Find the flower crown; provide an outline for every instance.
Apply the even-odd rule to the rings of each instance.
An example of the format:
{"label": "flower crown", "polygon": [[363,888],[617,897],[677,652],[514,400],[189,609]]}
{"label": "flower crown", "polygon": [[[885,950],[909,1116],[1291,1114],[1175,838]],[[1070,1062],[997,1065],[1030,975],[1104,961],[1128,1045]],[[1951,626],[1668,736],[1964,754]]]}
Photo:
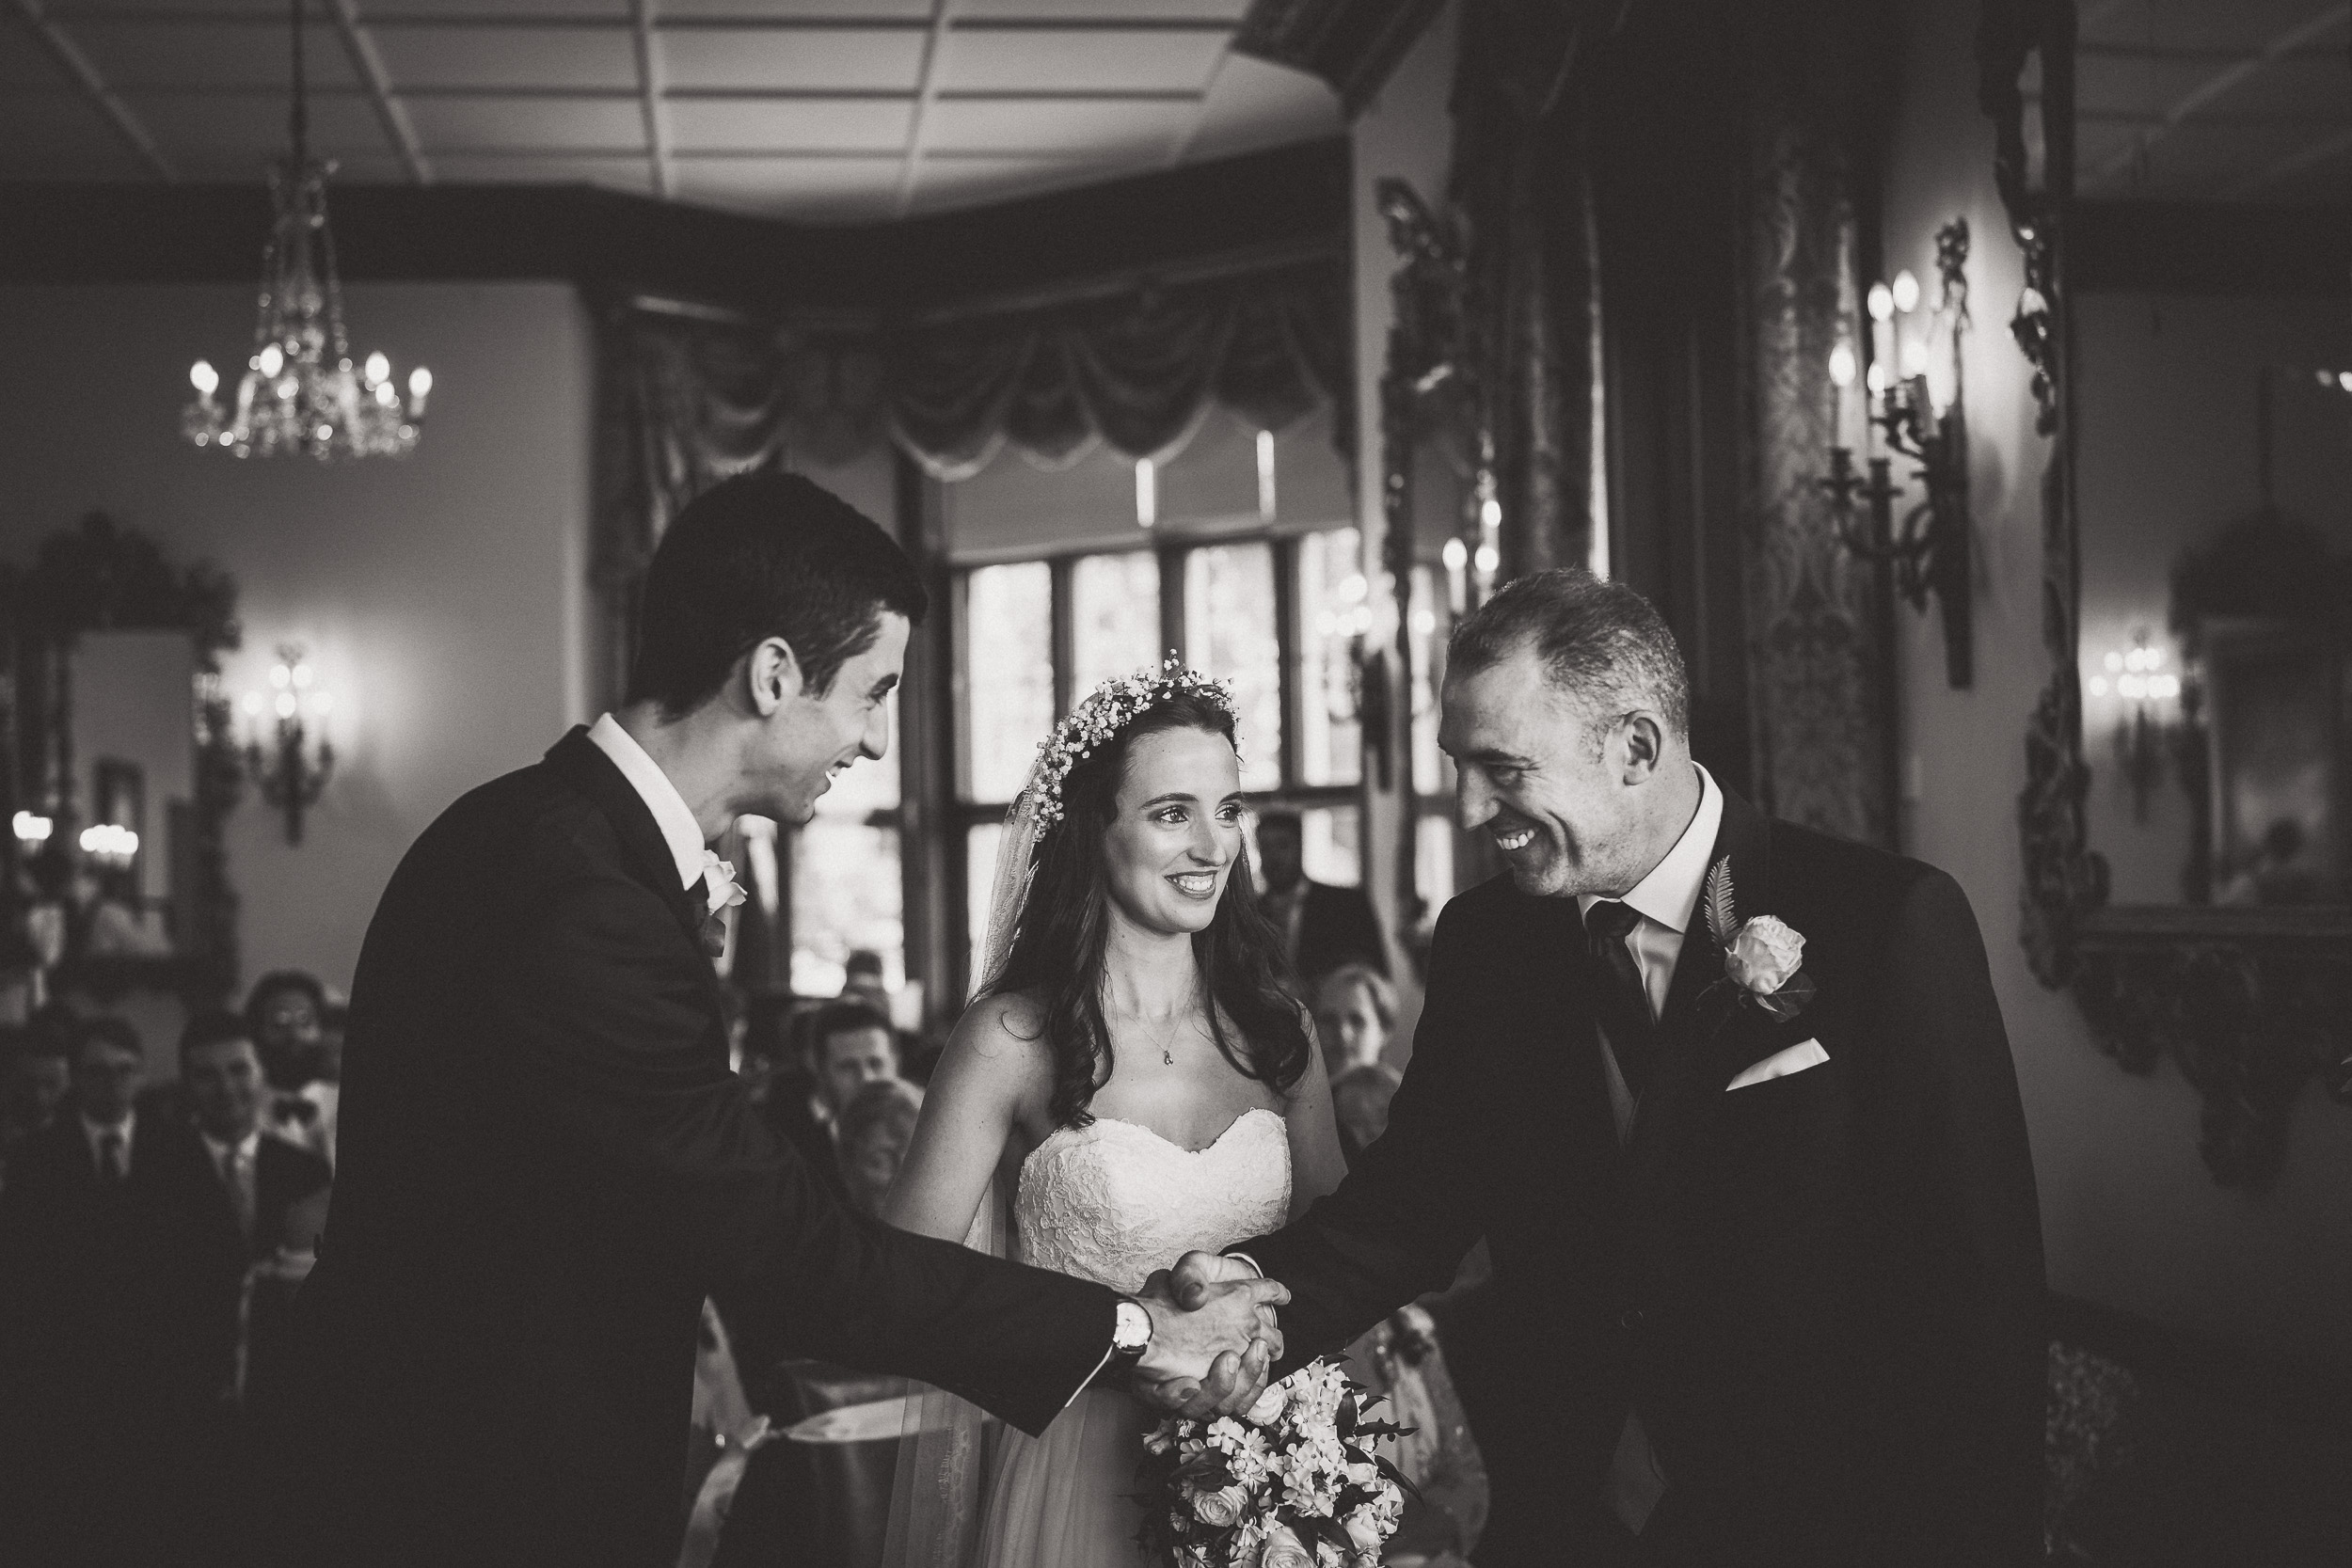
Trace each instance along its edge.
{"label": "flower crown", "polygon": [[1131,675],[1105,680],[1075,706],[1039,747],[1041,756],[1029,787],[1035,813],[1041,827],[1057,824],[1063,816],[1062,787],[1068,775],[1076,765],[1112,738],[1124,726],[1168,697],[1181,693],[1205,698],[1237,721],[1238,712],[1227,684],[1183,665],[1176,653],[1167,655],[1157,675],[1146,665]]}

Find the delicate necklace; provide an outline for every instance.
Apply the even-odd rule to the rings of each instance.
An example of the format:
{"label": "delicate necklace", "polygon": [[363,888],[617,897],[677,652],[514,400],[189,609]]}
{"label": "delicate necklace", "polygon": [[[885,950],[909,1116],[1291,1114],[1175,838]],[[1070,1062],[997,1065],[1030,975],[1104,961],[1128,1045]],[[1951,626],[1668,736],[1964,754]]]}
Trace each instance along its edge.
{"label": "delicate necklace", "polygon": [[1169,1047],[1187,1023],[1192,1022],[1193,1017],[1190,1013],[1174,1015],[1171,1019],[1168,1027],[1163,1031],[1152,1031],[1147,1025],[1143,1014],[1120,1012],[1118,1016],[1132,1022],[1161,1053],[1165,1065],[1174,1066],[1176,1061]]}

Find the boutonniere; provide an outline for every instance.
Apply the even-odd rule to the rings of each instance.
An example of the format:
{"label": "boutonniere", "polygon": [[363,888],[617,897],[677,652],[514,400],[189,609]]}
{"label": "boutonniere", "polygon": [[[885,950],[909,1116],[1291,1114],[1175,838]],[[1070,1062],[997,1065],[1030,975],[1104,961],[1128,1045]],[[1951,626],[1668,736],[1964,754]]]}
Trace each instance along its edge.
{"label": "boutonniere", "polygon": [[730,862],[719,858],[715,852],[707,849],[705,853],[704,880],[707,901],[706,919],[747,902],[748,894],[735,879],[735,869]]}
{"label": "boutonniere", "polygon": [[1740,990],[1744,1000],[1776,1022],[1786,1022],[1799,1015],[1815,993],[1815,982],[1801,968],[1805,938],[1776,917],[1765,914],[1739,921],[1727,855],[1711,868],[1704,886],[1704,910],[1708,931],[1724,952],[1726,981]]}

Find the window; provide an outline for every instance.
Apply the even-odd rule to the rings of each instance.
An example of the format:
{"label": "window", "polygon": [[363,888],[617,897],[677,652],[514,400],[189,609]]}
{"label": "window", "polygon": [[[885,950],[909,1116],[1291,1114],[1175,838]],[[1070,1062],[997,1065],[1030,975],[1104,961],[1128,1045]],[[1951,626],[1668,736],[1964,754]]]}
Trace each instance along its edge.
{"label": "window", "polygon": [[1188,663],[1232,683],[1244,758],[1243,783],[1261,809],[1279,806],[1301,813],[1306,869],[1317,880],[1357,886],[1363,879],[1358,787],[1361,775],[1357,657],[1368,638],[1377,638],[1357,530],[1341,529],[1312,533],[1233,538],[969,567],[958,574],[956,768],[959,788],[948,854],[961,859],[965,885],[960,910],[967,985],[980,964],[1002,819],[1052,725],[1102,681],[1157,665],[1172,635]]}
{"label": "window", "polygon": [[869,949],[882,957],[886,982],[895,990],[904,979],[903,887],[900,877],[900,777],[896,693],[889,703],[891,747],[880,762],[860,759],[839,774],[817,803],[815,817],[789,837],[789,984],[798,995],[830,996],[839,991],[850,953]]}

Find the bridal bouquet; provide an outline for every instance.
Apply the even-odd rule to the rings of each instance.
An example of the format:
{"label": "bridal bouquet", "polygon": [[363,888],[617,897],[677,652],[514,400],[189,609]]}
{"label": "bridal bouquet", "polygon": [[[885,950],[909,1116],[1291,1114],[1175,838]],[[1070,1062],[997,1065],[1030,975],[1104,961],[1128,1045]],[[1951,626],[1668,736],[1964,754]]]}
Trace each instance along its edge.
{"label": "bridal bouquet", "polygon": [[1247,1413],[1205,1421],[1171,1416],[1145,1437],[1143,1545],[1157,1560],[1180,1568],[1377,1568],[1384,1544],[1397,1528],[1403,1506],[1400,1474],[1373,1449],[1375,1440],[1406,1432],[1392,1422],[1369,1420],[1363,1391],[1330,1362],[1317,1360],[1267,1389]]}

